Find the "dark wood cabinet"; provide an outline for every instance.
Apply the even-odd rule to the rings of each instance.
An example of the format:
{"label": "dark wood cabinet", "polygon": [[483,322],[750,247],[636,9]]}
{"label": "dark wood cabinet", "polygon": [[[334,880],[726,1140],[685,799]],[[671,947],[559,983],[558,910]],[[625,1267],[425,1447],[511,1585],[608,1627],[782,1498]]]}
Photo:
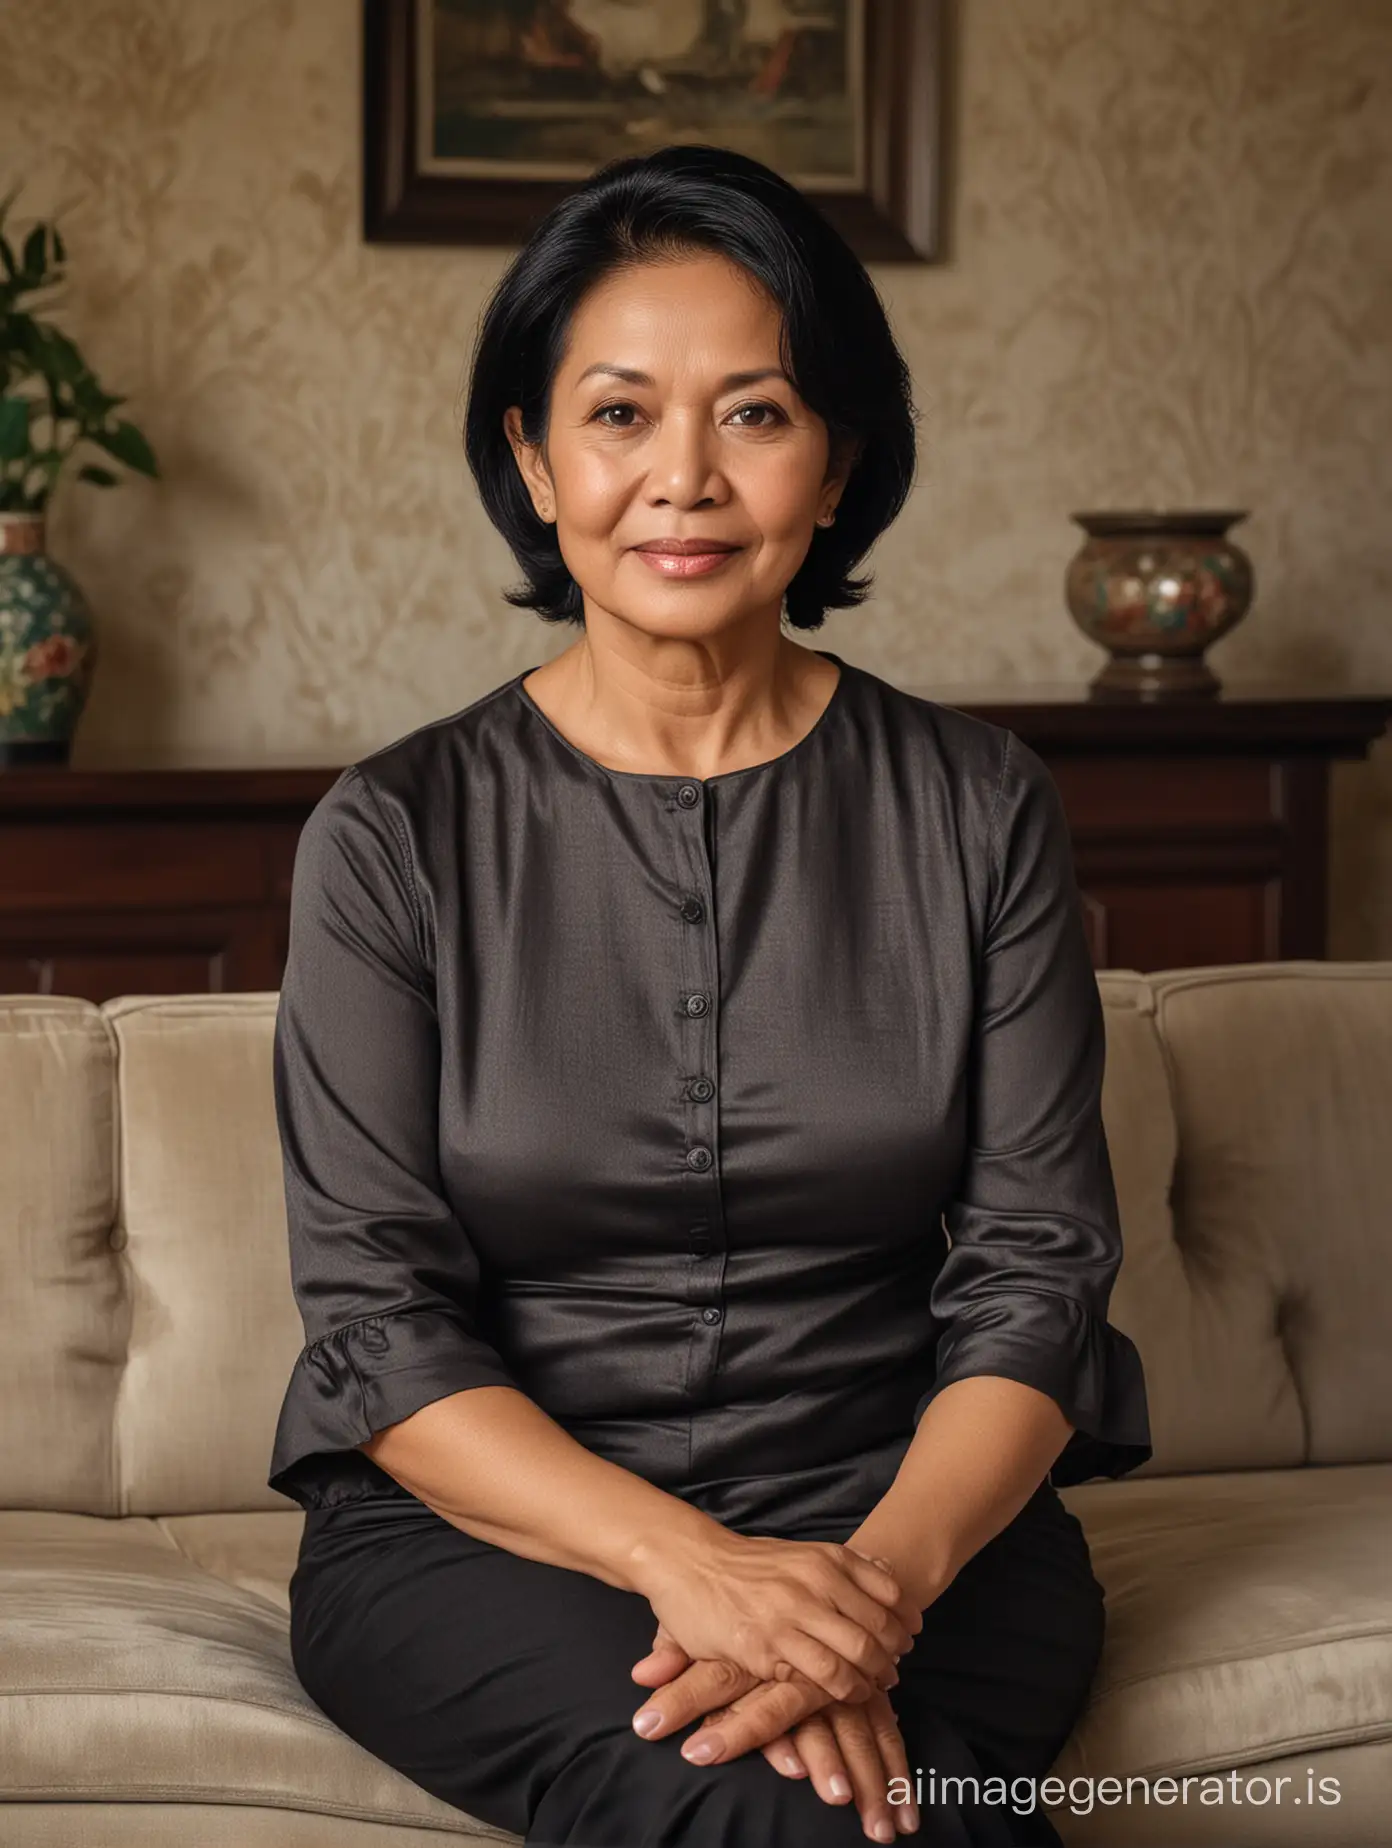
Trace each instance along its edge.
{"label": "dark wood cabinet", "polygon": [[337,767],[249,770],[37,767],[0,771],[0,991],[76,995],[99,1001],[126,994],[248,991],[278,989],[285,959],[291,878],[300,829],[313,806],[338,775]]}
{"label": "dark wood cabinet", "polygon": [[[1084,687],[914,686],[914,691],[1010,727],[1048,762],[1068,811],[1095,961],[1099,967],[1157,968],[1326,954],[1328,766],[1332,759],[1364,757],[1392,715],[1392,696],[1253,688],[1225,690],[1221,698],[1153,705],[1091,701]],[[156,769],[112,764],[81,768],[31,767],[0,770],[0,992],[68,994],[100,1001],[126,994],[275,990],[283,970],[294,854],[302,823],[342,766]]]}
{"label": "dark wood cabinet", "polygon": [[1010,727],[1046,761],[1065,801],[1095,966],[1143,970],[1325,956],[1327,942],[1329,765],[1335,759],[1364,758],[1392,716],[1392,695],[1251,685],[1224,688],[1218,697],[1150,702],[1092,699],[1083,685],[1001,689],[915,686],[909,689]]}

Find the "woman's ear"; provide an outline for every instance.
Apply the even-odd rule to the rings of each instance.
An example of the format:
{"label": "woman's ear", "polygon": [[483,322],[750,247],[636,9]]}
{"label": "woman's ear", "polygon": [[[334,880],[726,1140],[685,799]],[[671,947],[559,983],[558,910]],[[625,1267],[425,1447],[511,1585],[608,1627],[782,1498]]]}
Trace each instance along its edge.
{"label": "woman's ear", "polygon": [[554,491],[539,444],[528,443],[523,435],[521,407],[513,405],[504,414],[505,433],[538,517],[544,521],[554,522],[556,516]]}
{"label": "woman's ear", "polygon": [[823,486],[829,492],[824,504],[828,511],[834,511],[863,449],[863,442],[857,438],[847,438],[832,445]]}

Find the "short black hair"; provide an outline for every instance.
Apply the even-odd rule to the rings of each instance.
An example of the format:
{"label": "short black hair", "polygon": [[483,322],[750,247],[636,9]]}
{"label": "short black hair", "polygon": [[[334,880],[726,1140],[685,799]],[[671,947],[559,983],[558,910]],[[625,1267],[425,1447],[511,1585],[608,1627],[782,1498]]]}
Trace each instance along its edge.
{"label": "short black hair", "polygon": [[733,150],[705,144],[679,144],[609,162],[542,217],[497,284],[484,310],[474,345],[464,429],[465,452],[485,509],[525,572],[525,584],[504,593],[506,601],[551,621],[584,624],[583,598],[560,553],[555,526],[537,517],[503,427],[507,407],[519,405],[526,441],[540,442],[546,429],[552,380],[565,349],[571,318],[585,292],[618,268],[699,250],[723,254],[760,282],[783,312],[782,363],[805,403],[826,422],[833,455],[849,440],[861,446],[830,527],[817,527],[806,557],[784,595],[787,620],[796,629],[817,629],[829,609],[855,606],[869,594],[872,577],[849,575],[903,506],[915,476],[917,417],[909,373],[872,280],[848,243],[803,193],[765,164]]}

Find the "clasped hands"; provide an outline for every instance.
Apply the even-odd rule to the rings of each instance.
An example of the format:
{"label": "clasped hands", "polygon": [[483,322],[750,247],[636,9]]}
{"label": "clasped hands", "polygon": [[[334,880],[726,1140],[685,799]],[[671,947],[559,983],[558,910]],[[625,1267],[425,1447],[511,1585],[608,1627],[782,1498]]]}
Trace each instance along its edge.
{"label": "clasped hands", "polygon": [[905,1748],[887,1690],[899,1681],[896,1664],[922,1626],[922,1614],[905,1596],[888,1564],[845,1545],[723,1533],[680,1561],[665,1560],[652,1566],[642,1587],[658,1620],[652,1651],[632,1668],[633,1679],[655,1691],[634,1718],[635,1730],[648,1740],[664,1737],[699,1718],[704,1721],[681,1748],[694,1765],[728,1761],[756,1748],[780,1775],[809,1778],[821,1799],[835,1805],[855,1800],[867,1834],[881,1842],[918,1829],[915,1806],[887,1800],[890,1779],[910,1779]]}

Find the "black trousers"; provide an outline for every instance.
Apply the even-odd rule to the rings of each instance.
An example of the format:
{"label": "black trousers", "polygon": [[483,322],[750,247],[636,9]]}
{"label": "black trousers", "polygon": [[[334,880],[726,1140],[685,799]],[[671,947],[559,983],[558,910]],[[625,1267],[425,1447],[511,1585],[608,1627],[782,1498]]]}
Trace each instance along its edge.
{"label": "black trousers", "polygon": [[[806,1778],[786,1779],[757,1750],[716,1766],[691,1766],[678,1750],[699,1722],[658,1741],[644,1741],[630,1725],[646,1694],[629,1671],[651,1648],[656,1621],[645,1599],[579,1572],[533,1561],[465,1534],[412,1497],[309,1512],[290,1589],[292,1656],[305,1691],[340,1729],[423,1788],[479,1819],[516,1832],[541,1848],[862,1848],[869,1839],[854,1804],[827,1805]],[[1011,1524],[982,1549],[930,1607],[891,1695],[913,1775],[922,1776],[919,1831],[900,1840],[938,1848],[1055,1848],[1061,1837],[1019,1784],[1007,1802],[985,1780],[1042,1779],[1078,1717],[1101,1650],[1105,1609],[1081,1527],[1046,1482]],[[929,1777],[978,1779],[979,1802],[969,1781],[934,1802]],[[859,1523],[853,1523],[807,1537],[845,1541]]]}

